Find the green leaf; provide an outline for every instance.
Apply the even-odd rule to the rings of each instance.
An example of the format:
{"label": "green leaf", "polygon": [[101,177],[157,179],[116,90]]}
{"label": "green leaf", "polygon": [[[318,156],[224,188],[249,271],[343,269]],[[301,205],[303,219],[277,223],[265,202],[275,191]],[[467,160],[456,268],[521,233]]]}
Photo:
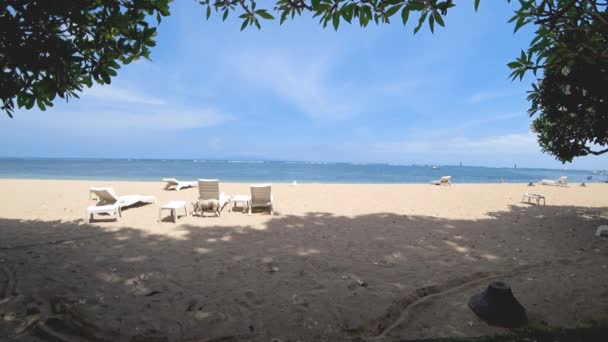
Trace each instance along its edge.
{"label": "green leaf", "polygon": [[332,21],[334,29],[337,31],[340,23],[340,14],[337,10],[333,15]]}
{"label": "green leaf", "polygon": [[240,30],[242,31],[246,28],[249,23],[250,19],[248,18],[244,20],[241,26]]}
{"label": "green leaf", "polygon": [[406,25],[409,18],[410,10],[406,7],[405,7],[402,12],[401,15],[404,27]]}
{"label": "green leaf", "polygon": [[27,94],[26,94],[27,96],[25,100],[25,108],[29,110],[30,109],[34,106],[35,99],[33,95]]}
{"label": "green leaf", "polygon": [[520,17],[517,21],[517,22],[514,29],[514,33],[515,33],[522,27],[528,23],[530,22],[524,17]]}
{"label": "green leaf", "polygon": [[226,9],[223,14],[222,21],[225,21],[227,19],[229,12],[229,11],[230,10]]}
{"label": "green leaf", "polygon": [[366,6],[361,6],[359,9],[359,22],[361,27],[365,27],[367,24],[369,20],[369,18],[367,18],[367,15],[365,10]]}
{"label": "green leaf", "polygon": [[393,6],[388,9],[385,13],[385,17],[388,17],[386,18],[393,16],[402,6],[400,3],[399,5]]}
{"label": "green leaf", "polygon": [[479,5],[480,4],[480,0],[475,0],[475,5],[474,3],[475,11],[478,11]]}
{"label": "green leaf", "polygon": [[18,94],[17,97],[17,104],[19,108],[23,107],[25,103],[25,98],[22,94]]}
{"label": "green leaf", "polygon": [[506,65],[511,69],[513,69],[521,67],[523,65],[519,62],[516,61],[512,62],[511,62]]}
{"label": "green leaf", "polygon": [[270,20],[274,19],[274,17],[269,13],[266,10],[262,9],[261,10],[257,10],[255,13],[261,16],[263,19]]}
{"label": "green leaf", "polygon": [[46,109],[46,108],[42,99],[40,98],[38,98],[36,102],[38,107],[41,111],[45,111]]}
{"label": "green leaf", "polygon": [[414,30],[414,34],[415,34],[420,30],[422,26],[425,21],[428,14],[428,12],[423,12],[419,19],[418,25],[417,26]]}
{"label": "green leaf", "polygon": [[372,18],[372,8],[369,6],[364,6],[366,7],[362,8],[365,13],[366,20],[365,21],[365,26],[367,26],[369,22]]}
{"label": "green leaf", "polygon": [[433,16],[435,20],[440,26],[444,27],[445,25],[444,21],[442,17],[438,11],[434,11],[433,14]]}
{"label": "green leaf", "polygon": [[207,21],[210,17],[211,13],[211,6],[209,5],[208,7],[207,5],[206,16]]}
{"label": "green leaf", "polygon": [[353,4],[343,6],[340,10],[340,13],[345,20],[346,21],[350,24],[354,13]]}
{"label": "green leaf", "polygon": [[430,16],[429,21],[429,26],[431,33],[434,33],[434,16]]}
{"label": "green leaf", "polygon": [[112,83],[111,82],[110,76],[107,73],[103,72],[99,74],[101,75],[100,76],[103,81],[103,83],[108,84]]}
{"label": "green leaf", "polygon": [[289,10],[285,10],[281,15],[280,22],[281,25],[287,18],[287,15],[288,17],[290,11]]}

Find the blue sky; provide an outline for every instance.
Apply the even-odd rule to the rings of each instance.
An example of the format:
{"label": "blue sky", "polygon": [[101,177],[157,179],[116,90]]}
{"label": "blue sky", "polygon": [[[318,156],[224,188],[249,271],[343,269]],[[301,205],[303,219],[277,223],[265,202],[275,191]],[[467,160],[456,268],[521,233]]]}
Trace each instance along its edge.
{"label": "blue sky", "polygon": [[[164,19],[159,29],[158,44],[152,52],[152,61],[142,60],[123,67],[110,86],[95,86],[68,103],[58,103],[47,111],[17,111],[14,119],[0,118],[0,142],[3,156],[140,158],[255,159],[445,164],[480,165],[484,166],[565,167],[550,156],[542,154],[531,131],[525,96],[532,79],[514,82],[508,80],[509,71],[506,66],[532,38],[530,29],[513,34],[513,25],[506,23],[514,8],[505,1],[483,1],[477,15],[471,1],[461,1],[447,15],[446,28],[436,29],[434,36],[426,28],[414,36],[412,22],[405,28],[399,23],[363,29],[343,24],[338,32],[322,28],[307,16],[286,23],[266,22],[261,29],[239,30],[241,23],[230,18],[224,24],[217,15],[209,21],[204,20],[204,8],[193,1],[174,1],[171,7],[172,16]],[[566,168],[604,169],[608,156],[580,158]]]}

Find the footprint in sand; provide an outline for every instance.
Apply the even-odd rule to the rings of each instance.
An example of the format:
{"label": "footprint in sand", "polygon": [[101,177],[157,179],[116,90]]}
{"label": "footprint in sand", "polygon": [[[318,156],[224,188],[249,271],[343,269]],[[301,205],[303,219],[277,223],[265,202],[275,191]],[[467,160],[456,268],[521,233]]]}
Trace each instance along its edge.
{"label": "footprint in sand", "polygon": [[261,305],[264,301],[264,300],[257,296],[256,292],[252,290],[246,290],[244,294],[245,298],[244,300],[237,300],[238,303],[242,306],[250,310]]}

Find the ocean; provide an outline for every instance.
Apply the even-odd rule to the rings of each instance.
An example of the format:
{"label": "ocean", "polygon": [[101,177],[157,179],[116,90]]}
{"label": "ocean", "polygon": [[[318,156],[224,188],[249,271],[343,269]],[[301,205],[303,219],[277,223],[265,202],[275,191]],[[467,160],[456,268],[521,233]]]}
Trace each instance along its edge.
{"label": "ocean", "polygon": [[216,178],[226,182],[291,182],[295,180],[300,183],[425,183],[438,179],[442,176],[451,175],[453,183],[499,183],[501,178],[508,183],[522,183],[533,182],[543,179],[556,179],[562,176],[568,176],[569,182],[605,182],[608,177],[605,173],[585,170],[566,170],[519,168],[503,168],[464,166],[445,166],[337,163],[276,161],[186,160],[114,159],[58,159],[36,158],[0,158],[0,178],[99,180],[159,181],[163,178],[172,177],[184,180],[195,180],[201,178]]}

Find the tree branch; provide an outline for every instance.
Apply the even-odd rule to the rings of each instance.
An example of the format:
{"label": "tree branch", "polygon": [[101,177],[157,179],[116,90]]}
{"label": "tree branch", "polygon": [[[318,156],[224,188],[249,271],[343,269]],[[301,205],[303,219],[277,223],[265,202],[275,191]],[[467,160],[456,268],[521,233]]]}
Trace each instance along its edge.
{"label": "tree branch", "polygon": [[608,152],[608,148],[604,149],[605,150],[595,151],[591,150],[589,147],[585,147],[586,152],[593,155],[601,155]]}

